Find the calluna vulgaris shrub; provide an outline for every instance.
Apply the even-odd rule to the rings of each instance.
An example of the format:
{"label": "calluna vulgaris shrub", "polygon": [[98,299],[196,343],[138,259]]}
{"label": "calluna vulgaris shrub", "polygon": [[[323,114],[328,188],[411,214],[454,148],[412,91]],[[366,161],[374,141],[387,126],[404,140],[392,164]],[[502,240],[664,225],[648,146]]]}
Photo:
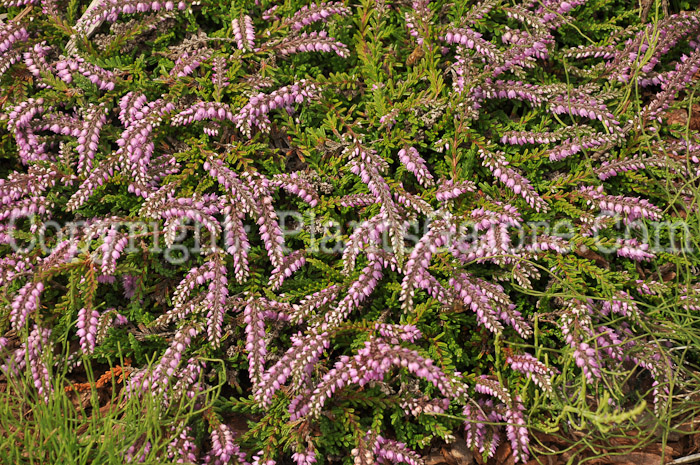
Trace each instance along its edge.
{"label": "calluna vulgaris shrub", "polygon": [[[660,264],[678,262],[686,237],[673,231],[674,210],[692,214],[688,181],[698,175],[700,144],[668,135],[662,120],[674,99],[691,86],[700,62],[700,14],[681,12],[644,25],[626,2],[543,1],[525,3],[361,0],[357,3],[254,2],[99,0],[88,5],[77,0],[3,0],[7,17],[0,26],[3,120],[3,179],[0,183],[0,279],[6,303],[0,325],[5,375],[31,374],[39,399],[50,396],[53,367],[114,359],[118,349],[133,362],[125,390],[129,396],[156,396],[166,405],[200,396],[218,382],[222,392],[206,412],[174,425],[164,461],[208,463],[423,463],[419,453],[433,442],[463,436],[474,451],[491,457],[500,441],[508,441],[517,462],[529,460],[530,425],[554,420],[557,404],[577,398],[591,408],[618,412],[640,399],[613,387],[635,370],[650,406],[662,409],[677,369],[672,352],[674,332],[655,308],[672,295],[689,311],[700,310],[698,282],[679,286],[651,272]],[[150,447],[147,442],[115,451],[127,460],[138,460]],[[228,421],[238,414],[248,419],[249,431],[238,435]],[[643,233],[656,224],[656,248]],[[533,398],[546,407],[527,416]],[[656,338],[642,330],[653,324]],[[74,340],[65,353],[55,349]]]}

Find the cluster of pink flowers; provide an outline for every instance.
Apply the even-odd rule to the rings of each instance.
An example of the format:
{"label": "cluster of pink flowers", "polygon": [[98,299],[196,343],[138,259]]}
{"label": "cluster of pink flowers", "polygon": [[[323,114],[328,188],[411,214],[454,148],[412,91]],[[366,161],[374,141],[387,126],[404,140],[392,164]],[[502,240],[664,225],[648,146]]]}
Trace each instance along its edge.
{"label": "cluster of pink flowers", "polygon": [[545,365],[533,356],[527,353],[510,355],[506,360],[512,370],[514,370],[526,374],[536,384],[546,391],[551,391],[552,389],[551,378],[553,374],[552,370]]}
{"label": "cluster of pink flowers", "polygon": [[26,30],[22,24],[17,22],[10,21],[0,24],[0,54],[3,54],[11,49],[14,43],[28,40],[29,36]]}
{"label": "cluster of pink flowers", "polygon": [[293,110],[293,105],[299,103],[315,98],[321,90],[315,85],[305,80],[302,80],[297,83],[290,86],[285,86],[276,90],[270,94],[260,93],[250,98],[249,102],[240,109],[238,113],[234,116],[233,120],[237,127],[249,137],[251,134],[252,128],[257,127],[264,131],[269,129],[270,123],[267,115],[271,111],[282,108],[286,109],[291,113]]}
{"label": "cluster of pink flowers", "polygon": [[116,79],[113,73],[103,69],[91,63],[86,62],[82,57],[76,57],[72,58],[66,58],[57,62],[55,68],[57,72],[57,76],[66,83],[71,83],[73,79],[73,73],[78,73],[88,78],[89,81],[98,86],[100,90],[114,91]]}
{"label": "cluster of pink flowers", "polygon": [[300,9],[290,18],[285,20],[285,24],[290,25],[292,30],[299,30],[306,26],[315,22],[324,21],[331,16],[336,15],[344,16],[350,14],[350,9],[345,6],[340,2],[323,2],[317,4],[305,5]]}
{"label": "cluster of pink flowers", "polygon": [[87,173],[92,170],[94,158],[97,152],[101,129],[107,123],[106,112],[106,107],[101,104],[92,106],[85,112],[83,123],[77,140],[78,144],[76,150],[79,156],[77,169],[79,173]]}
{"label": "cluster of pink flowers", "polygon": [[590,149],[613,143],[619,141],[622,137],[617,133],[608,134],[600,133],[590,134],[574,138],[569,138],[565,140],[557,146],[547,151],[550,161],[560,161],[585,149]]}
{"label": "cluster of pink flowers", "polygon": [[7,122],[8,130],[13,133],[18,147],[19,155],[20,159],[24,164],[28,164],[32,161],[46,159],[44,144],[40,144],[34,133],[30,127],[31,120],[38,115],[51,110],[51,108],[44,108],[44,98],[33,99],[29,98],[14,107],[7,116]]}
{"label": "cluster of pink flowers", "polygon": [[162,357],[153,372],[148,385],[151,389],[167,390],[169,386],[169,382],[178,371],[180,365],[185,351],[190,346],[192,339],[198,335],[203,329],[201,325],[193,324],[187,324],[180,329],[174,336],[171,344]]}
{"label": "cluster of pink flowers", "polygon": [[171,119],[171,125],[177,126],[182,125],[188,125],[195,121],[201,121],[208,119],[223,121],[224,120],[234,120],[234,116],[228,104],[219,102],[198,102],[181,111]]}
{"label": "cluster of pink flowers", "polygon": [[614,115],[609,111],[605,105],[590,98],[583,98],[569,97],[565,95],[559,95],[552,100],[549,105],[550,111],[555,114],[564,114],[577,115],[582,117],[600,121],[612,132],[621,124],[616,120]]}
{"label": "cluster of pink flowers", "polygon": [[311,465],[317,462],[315,453],[313,449],[309,449],[304,452],[297,452],[292,455],[292,459],[295,461],[296,465]]}
{"label": "cluster of pink flowers", "polygon": [[564,52],[564,57],[579,59],[592,57],[593,58],[602,58],[608,60],[613,59],[616,55],[615,47],[611,45],[603,46],[588,46],[580,45]]}
{"label": "cluster of pink flowers", "polygon": [[284,257],[283,262],[280,266],[273,269],[268,283],[272,289],[279,289],[286,278],[291,277],[293,273],[299,270],[306,262],[303,250],[293,251],[289,256]]}
{"label": "cluster of pink flowers", "polygon": [[[50,72],[50,68],[45,57],[53,49],[45,45],[45,42],[36,44],[27,51],[23,53],[23,60],[29,72],[37,79],[41,79],[41,72]],[[48,87],[45,83],[37,83],[41,87]]]}
{"label": "cluster of pink flowers", "polygon": [[99,311],[85,307],[78,311],[77,333],[78,334],[81,347],[86,354],[92,353],[95,347],[99,318]]}
{"label": "cluster of pink flowers", "polygon": [[311,183],[297,172],[285,174],[279,174],[274,176],[271,183],[282,188],[292,194],[296,195],[312,207],[315,207],[320,199],[316,190]]}
{"label": "cluster of pink flowers", "polygon": [[446,31],[444,38],[445,42],[452,44],[459,44],[473,50],[482,55],[492,60],[497,61],[500,59],[500,53],[495,45],[483,39],[481,34],[474,31],[468,28],[457,28]]}
{"label": "cluster of pink flowers", "polygon": [[12,328],[17,331],[24,327],[30,314],[38,310],[40,303],[40,296],[44,289],[44,284],[40,281],[29,281],[18,291],[11,303],[10,320]]}
{"label": "cluster of pink flowers", "polygon": [[302,52],[332,52],[343,58],[348,56],[349,52],[346,46],[332,37],[330,37],[326,31],[316,31],[308,33],[304,33],[287,37],[275,45],[274,48],[281,56],[285,56]]}
{"label": "cluster of pink flowers", "polygon": [[220,465],[228,464],[233,459],[240,463],[247,463],[245,460],[245,454],[241,452],[239,447],[234,441],[234,434],[228,426],[222,423],[218,423],[213,429],[210,435],[212,442],[212,449],[208,458],[210,461],[207,463],[222,464]]}
{"label": "cluster of pink flowers", "polygon": [[657,166],[665,163],[659,158],[644,157],[637,155],[631,158],[624,158],[614,161],[603,161],[601,165],[594,171],[598,178],[603,181],[628,171],[635,171],[642,170],[650,166]]}
{"label": "cluster of pink flowers", "polygon": [[647,200],[633,197],[617,196],[607,195],[603,193],[603,185],[597,187],[587,186],[582,186],[579,191],[586,201],[588,205],[597,205],[601,210],[620,214],[624,212],[629,222],[641,218],[652,220],[659,220],[661,217],[661,210],[657,207],[653,205]]}
{"label": "cluster of pink flowers", "polygon": [[232,21],[232,31],[237,44],[238,49],[251,51],[255,49],[255,32],[251,17],[247,15],[243,15],[243,16]]}
{"label": "cluster of pink flowers", "polygon": [[654,254],[649,252],[649,243],[640,244],[636,239],[626,239],[621,242],[620,247],[616,250],[616,254],[621,257],[625,257],[637,261],[647,261],[656,258]]}
{"label": "cluster of pink flowers", "polygon": [[528,180],[514,169],[506,159],[504,152],[487,152],[479,148],[479,155],[484,162],[484,166],[492,172],[494,177],[498,179],[514,192],[524,198],[527,203],[533,208],[538,211],[547,211],[549,208],[548,204],[542,199],[532,186]]}
{"label": "cluster of pink flowers", "polygon": [[476,185],[471,181],[464,180],[456,182],[452,180],[440,180],[435,196],[437,201],[444,202],[455,199],[468,192],[474,192],[476,189]]}
{"label": "cluster of pink flowers", "polygon": [[212,67],[212,83],[216,86],[217,92],[226,87],[231,83],[228,81],[227,74],[227,63],[226,58],[219,56],[213,58]]}
{"label": "cluster of pink flowers", "polygon": [[400,161],[406,168],[409,172],[413,173],[420,184],[425,187],[429,187],[434,185],[433,177],[419,153],[418,150],[413,147],[399,149],[398,156]]}
{"label": "cluster of pink flowers", "polygon": [[115,22],[121,14],[126,14],[142,13],[163,10],[165,11],[184,10],[188,5],[183,1],[174,2],[173,0],[144,2],[140,0],[104,0],[97,3],[82,16],[75,28],[81,33],[85,33],[93,25],[104,21]]}
{"label": "cluster of pink flowers", "polygon": [[371,381],[380,381],[392,366],[404,367],[410,372],[434,385],[448,398],[454,398],[458,396],[459,389],[454,386],[451,378],[434,365],[432,360],[424,358],[414,351],[397,346],[390,345],[380,339],[376,339],[366,342],[363,348],[358,351],[354,357],[342,356],[331,371],[327,373],[309,395],[303,394],[298,396],[291,402],[289,409],[293,421],[308,415],[317,415],[325,403],[335,391],[351,384],[365,385]]}
{"label": "cluster of pink flowers", "polygon": [[172,432],[173,440],[168,444],[167,453],[167,458],[175,463],[195,463],[197,460],[197,447],[194,439],[192,435],[192,427],[185,425],[186,426],[178,425],[181,427],[181,431],[177,434],[177,428],[173,425]]}
{"label": "cluster of pink flowers", "polygon": [[185,52],[179,57],[170,73],[170,76],[181,77],[187,76],[194,72],[201,64],[211,58],[213,51],[205,47],[197,50],[191,53]]}

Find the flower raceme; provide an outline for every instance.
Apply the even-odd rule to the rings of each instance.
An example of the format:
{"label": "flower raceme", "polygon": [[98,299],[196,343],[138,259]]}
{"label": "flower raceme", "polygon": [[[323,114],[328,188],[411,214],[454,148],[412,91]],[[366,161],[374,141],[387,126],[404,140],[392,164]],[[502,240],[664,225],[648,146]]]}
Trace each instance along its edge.
{"label": "flower raceme", "polygon": [[[195,22],[201,15],[196,5],[170,1],[95,1],[73,28],[83,44],[62,57],[31,20],[0,23],[0,72],[27,77],[5,103],[8,151],[19,169],[0,182],[0,242],[10,247],[19,238],[43,234],[52,218],[84,220],[70,239],[50,235],[53,251],[0,257],[0,283],[9,293],[8,327],[23,335],[18,349],[6,350],[8,339],[0,339],[5,372],[17,374],[26,369],[42,399],[52,389],[48,361],[56,337],[43,325],[59,313],[75,324],[76,354],[104,356],[103,341],[135,331],[122,314],[151,330],[173,331],[153,369],[135,368],[127,385],[130,395],[154,395],[167,406],[185,397],[205,402],[211,376],[200,357],[226,358],[249,397],[244,409],[265,409],[274,428],[292,433],[281,440],[288,449],[244,454],[231,427],[209,413],[206,439],[193,435],[194,425],[175,423],[168,440],[168,460],[270,464],[284,453],[298,464],[315,463],[330,447],[308,431],[326,427],[326,410],[343,411],[351,391],[354,410],[385,412],[385,408],[437,421],[435,414],[462,411],[468,446],[492,456],[503,435],[518,462],[529,459],[529,437],[522,399],[530,388],[557,396],[556,368],[517,348],[495,365],[480,366],[499,373],[503,382],[459,372],[477,365],[468,355],[442,360],[436,340],[454,332],[454,322],[485,328],[484,336],[521,348],[532,342],[533,314],[553,305],[565,356],[551,363],[583,377],[594,391],[601,376],[631,361],[653,377],[655,402],[662,406],[674,366],[660,349],[648,348],[637,326],[647,318],[637,301],[658,299],[654,282],[629,278],[628,261],[654,263],[658,256],[640,239],[611,240],[619,249],[602,261],[628,270],[605,272],[579,257],[593,230],[611,233],[608,214],[620,215],[628,225],[663,219],[664,212],[635,183],[658,176],[660,167],[676,173],[694,174],[700,150],[694,143],[663,140],[645,155],[640,134],[654,132],[656,123],[698,69],[698,48],[668,67],[663,57],[676,45],[699,35],[698,13],[672,15],[660,21],[656,50],[647,30],[622,29],[602,45],[561,48],[558,30],[586,7],[583,1],[555,1],[511,7],[488,1],[474,5],[456,21],[426,0],[412,2],[411,7],[318,2],[290,11],[291,4],[237,9],[223,29],[191,35],[162,54],[173,59],[93,56],[91,34],[102,22],[135,27],[127,34],[109,33],[108,51],[126,39],[166,47],[181,36],[141,35],[157,18],[174,18],[176,9]],[[355,427],[354,463],[422,463],[414,441],[398,423],[388,432],[375,430],[381,422],[347,415],[342,421]],[[277,210],[284,207],[323,217],[360,220],[339,255],[315,252],[307,223],[288,238]],[[193,231],[206,245],[185,263],[162,263],[145,252],[148,246],[173,248],[180,230]],[[625,275],[596,300],[574,299],[561,305],[548,297],[567,290],[560,285]],[[522,248],[514,245],[514,230],[559,217],[572,218],[572,238],[537,232]],[[620,104],[617,83],[634,81],[650,93],[639,114],[629,115]],[[406,58],[398,45],[387,48],[373,36],[383,14],[397,14],[396,43],[418,47]],[[555,72],[545,84],[535,73],[544,59],[553,67],[565,57],[571,81],[561,81]],[[119,223],[126,218],[161,223],[163,234],[129,232]],[[516,296],[524,287],[546,296],[536,306]],[[75,299],[66,301],[52,287],[65,277]],[[409,250],[406,239],[411,225],[421,220],[426,224]],[[696,309],[696,288],[684,289],[682,303]],[[508,22],[491,31],[484,19]],[[25,228],[14,220],[29,217],[36,221]],[[374,396],[397,396],[396,402],[375,401]],[[101,301],[120,303],[103,310]],[[406,65],[391,66],[399,55]],[[639,52],[650,58],[639,66]]]}

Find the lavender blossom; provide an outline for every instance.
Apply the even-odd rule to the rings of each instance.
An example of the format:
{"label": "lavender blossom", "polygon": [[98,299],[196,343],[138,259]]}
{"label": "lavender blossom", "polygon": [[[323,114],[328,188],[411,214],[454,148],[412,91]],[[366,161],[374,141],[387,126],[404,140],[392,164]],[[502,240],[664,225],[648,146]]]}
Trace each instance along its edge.
{"label": "lavender blossom", "polygon": [[372,150],[363,147],[358,140],[347,148],[345,152],[349,159],[348,165],[351,172],[359,176],[363,182],[381,205],[380,214],[386,222],[394,254],[401,260],[404,253],[404,232],[407,226],[406,221],[402,219],[397,206],[393,200],[390,187],[382,175],[382,171],[388,169],[388,164]]}
{"label": "lavender blossom", "polygon": [[184,319],[187,315],[204,310],[203,302],[191,297],[192,292],[196,286],[201,285],[216,278],[214,270],[215,265],[213,261],[209,261],[202,266],[192,268],[178,285],[173,294],[172,299],[172,308],[167,312],[159,317],[153,324],[155,327],[164,326],[178,320]]}
{"label": "lavender blossom", "polygon": [[[464,422],[465,436],[466,444],[468,448],[476,450],[482,454],[487,451],[488,442],[494,443],[491,441],[487,441],[487,429],[493,431],[493,428],[486,425],[489,420],[480,405],[475,403],[466,404],[463,409],[462,413],[466,418]],[[489,446],[487,456],[492,457],[495,452],[495,448]],[[492,406],[493,402],[490,398],[487,402],[481,401],[482,405]]]}
{"label": "lavender blossom", "polygon": [[596,168],[594,172],[600,180],[605,180],[628,171],[636,171],[645,169],[652,166],[661,166],[666,163],[662,160],[654,157],[643,157],[636,154],[634,157],[621,159],[613,161],[603,161],[600,167]]}
{"label": "lavender blossom", "polygon": [[396,263],[391,261],[387,263],[378,252],[368,252],[368,264],[363,268],[358,277],[350,286],[346,297],[341,300],[337,306],[325,314],[321,324],[327,324],[334,327],[346,320],[353,310],[359,307],[361,303],[365,301],[374,290],[383,275],[382,269],[388,266],[396,270]]}
{"label": "lavender blossom", "polygon": [[617,142],[621,140],[621,135],[617,133],[610,134],[598,133],[567,139],[557,146],[547,151],[550,161],[560,161],[585,149],[595,148],[600,146]]}
{"label": "lavender blossom", "polygon": [[101,269],[103,274],[108,275],[114,274],[116,270],[116,263],[121,255],[130,239],[128,235],[121,233],[119,233],[117,227],[112,227],[107,231],[102,244],[97,251],[102,255],[101,260]]}
{"label": "lavender blossom", "polygon": [[29,36],[25,28],[21,23],[13,21],[9,21],[0,24],[0,54],[3,54],[12,48],[15,43],[25,41],[29,39]]}
{"label": "lavender blossom", "polygon": [[204,300],[208,308],[208,312],[206,316],[208,340],[213,347],[218,347],[222,336],[223,319],[228,292],[227,270],[220,257],[216,256],[211,262],[211,279],[208,286],[208,290]]}
{"label": "lavender blossom", "polygon": [[[343,271],[344,275],[349,275],[355,268],[356,260],[360,253],[366,246],[379,244],[383,233],[387,230],[388,226],[384,217],[380,215],[376,215],[373,217],[364,221],[358,225],[350,236],[346,243],[343,251],[342,260],[344,264]],[[371,193],[372,198],[377,199]]]}
{"label": "lavender blossom", "polygon": [[200,101],[181,111],[171,119],[171,125],[176,126],[181,126],[188,125],[195,121],[202,121],[206,119],[210,119],[222,121],[227,120],[234,120],[234,116],[228,104],[217,102],[208,102]]}
{"label": "lavender blossom", "polygon": [[[42,73],[52,73],[46,59],[46,55],[53,49],[50,47],[44,42],[36,44],[27,51],[23,53],[23,60],[29,71],[35,78],[42,79]],[[49,87],[44,83],[38,83],[38,87]]]}
{"label": "lavender blossom", "polygon": [[571,48],[563,52],[563,56],[567,58],[573,58],[577,59],[588,58],[602,58],[606,60],[610,60],[616,57],[614,46],[610,45],[606,46],[596,46],[598,45],[588,46],[580,45],[577,47]]}
{"label": "lavender blossom", "polygon": [[405,190],[402,183],[398,183],[400,184],[394,188],[394,198],[397,203],[405,207],[410,211],[413,211],[419,214],[426,215],[431,215],[433,212],[433,208],[429,203],[418,196],[410,193]]}
{"label": "lavender blossom", "polygon": [[398,300],[402,302],[402,308],[407,309],[412,307],[414,292],[414,287],[419,287],[428,286],[427,279],[422,272],[429,268],[432,255],[436,253],[438,249],[446,244],[450,235],[456,234],[456,228],[446,220],[439,220],[431,223],[429,231],[424,235],[420,239],[412,251],[404,267],[404,278],[401,284],[401,291]]}
{"label": "lavender blossom", "polygon": [[586,126],[567,126],[555,131],[508,131],[504,133],[501,139],[501,143],[514,145],[537,144],[547,144],[556,142],[570,137],[571,132],[575,131],[584,135],[591,132],[590,128]]}
{"label": "lavender blossom", "polygon": [[508,391],[495,380],[483,376],[478,378],[475,387],[476,391],[496,398],[503,402],[506,406],[505,413],[502,417],[507,423],[506,428],[506,433],[511,445],[516,462],[527,462],[529,455],[528,444],[529,446],[529,436],[522,413],[524,409],[518,397],[513,398]]}
{"label": "lavender blossom", "polygon": [[572,97],[568,97],[564,95],[559,95],[552,100],[549,105],[549,110],[555,114],[564,114],[577,115],[582,117],[601,121],[612,133],[620,124],[615,118],[603,104],[592,99],[588,99]]}
{"label": "lavender blossom", "polygon": [[30,274],[34,268],[34,264],[27,257],[17,253],[14,253],[6,256],[0,259],[0,287],[4,288],[11,282],[24,274]]}
{"label": "lavender blossom", "polygon": [[529,102],[534,105],[541,105],[549,98],[549,92],[544,88],[531,84],[518,81],[504,81],[500,80],[494,81],[487,79],[484,84],[481,90],[485,98],[493,99],[497,98],[502,99],[516,99]]}
{"label": "lavender blossom", "polygon": [[256,299],[250,299],[247,304],[244,310],[244,321],[246,324],[246,351],[248,352],[249,370],[248,368],[250,378],[254,385],[260,385],[264,369],[264,363],[267,352],[267,345],[264,322],[264,314],[259,301]]}
{"label": "lavender blossom", "polygon": [[19,155],[20,159],[24,164],[28,164],[33,161],[46,159],[45,150],[45,146],[39,143],[35,135],[30,129],[30,121],[36,116],[51,110],[51,108],[45,108],[43,98],[35,99],[31,98],[22,102],[16,106],[9,112],[7,120],[8,130],[13,133],[18,147]]}
{"label": "lavender blossom", "polygon": [[603,302],[601,310],[601,314],[606,316],[611,313],[615,313],[629,318],[634,321],[638,322],[642,320],[642,313],[632,298],[627,292],[621,291],[617,291],[614,296],[614,298]]}
{"label": "lavender blossom", "polygon": [[400,404],[401,407],[407,415],[418,416],[422,414],[432,415],[433,414],[443,414],[447,412],[450,403],[449,399],[436,399],[428,400],[427,396],[424,396],[420,399],[414,399],[410,398],[402,400]]}
{"label": "lavender blossom", "polygon": [[585,340],[593,336],[591,328],[591,318],[590,316],[593,311],[589,304],[574,300],[566,304],[565,310],[560,319],[560,327],[566,341],[574,350],[573,354],[576,365],[582,369],[584,375],[589,381],[596,377],[601,377],[601,369],[598,354],[595,349],[588,344]]}
{"label": "lavender blossom", "polygon": [[279,7],[279,5],[273,5],[262,13],[262,19],[266,21],[273,20],[279,20],[279,16],[275,15],[275,13]]}
{"label": "lavender blossom", "polygon": [[4,76],[11,67],[16,63],[21,61],[23,57],[23,53],[26,46],[24,42],[22,42],[17,45],[17,47],[5,52],[0,54],[0,77]]}
{"label": "lavender blossom", "polygon": [[274,394],[287,380],[293,373],[297,380],[297,385],[301,384],[311,373],[321,355],[330,346],[330,336],[327,331],[312,327],[305,338],[300,332],[292,338],[292,347],[268,370],[262,375],[260,383],[255,387],[254,396],[259,405],[266,406],[270,404]]}
{"label": "lavender blossom", "polygon": [[250,248],[250,244],[248,240],[245,227],[242,220],[243,213],[235,214],[235,208],[229,201],[221,212],[224,216],[223,230],[226,252],[233,257],[234,278],[240,283],[245,282],[249,274],[248,257],[248,251]]}
{"label": "lavender blossom", "polygon": [[95,345],[98,345],[105,340],[109,329],[114,326],[122,326],[127,324],[128,320],[114,309],[108,309],[99,316],[95,338]]}
{"label": "lavender blossom", "polygon": [[126,129],[134,121],[140,120],[144,118],[145,114],[143,110],[146,110],[145,106],[148,102],[147,97],[140,93],[129,92],[122,97],[119,104],[120,109],[119,116],[119,120]]}
{"label": "lavender blossom", "polygon": [[[227,166],[223,160],[212,155],[204,162],[203,167],[209,174],[214,179],[228,191],[232,200],[231,205],[236,205],[242,209],[244,213],[252,215],[260,215],[259,200],[254,194],[252,190],[252,186],[247,183]],[[231,214],[232,212],[226,213]]]}
{"label": "lavender blossom", "polygon": [[258,175],[254,176],[250,173],[245,174],[251,181],[252,191],[257,199],[258,208],[257,209],[260,213],[257,222],[261,238],[264,244],[272,265],[277,268],[282,269],[284,261],[283,258],[284,237],[280,228],[278,218],[270,196],[269,183],[266,179]]}

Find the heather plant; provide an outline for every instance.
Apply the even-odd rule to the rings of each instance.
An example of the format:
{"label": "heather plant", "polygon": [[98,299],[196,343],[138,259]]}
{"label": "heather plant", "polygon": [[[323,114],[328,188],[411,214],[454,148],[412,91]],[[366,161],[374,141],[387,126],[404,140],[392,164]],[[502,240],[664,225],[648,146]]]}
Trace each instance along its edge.
{"label": "heather plant", "polygon": [[7,18],[0,26],[4,177],[0,184],[0,283],[3,293],[0,347],[5,378],[31,380],[37,401],[52,405],[65,379],[54,375],[54,366],[77,372],[114,361],[116,351],[133,361],[122,394],[126,405],[155,403],[162,422],[153,441],[131,434],[114,450],[118,460],[220,463],[422,463],[421,452],[440,442],[463,441],[477,453],[489,458],[506,442],[517,463],[531,458],[532,433],[637,428],[641,416],[656,418],[647,434],[683,420],[693,409],[676,407],[678,397],[695,389],[698,296],[697,191],[700,146],[694,133],[665,125],[668,110],[692,102],[699,57],[700,16],[695,12],[653,13],[647,22],[620,3],[599,1],[483,2],[243,2],[239,3],[105,0],[88,3],[6,2]]}

